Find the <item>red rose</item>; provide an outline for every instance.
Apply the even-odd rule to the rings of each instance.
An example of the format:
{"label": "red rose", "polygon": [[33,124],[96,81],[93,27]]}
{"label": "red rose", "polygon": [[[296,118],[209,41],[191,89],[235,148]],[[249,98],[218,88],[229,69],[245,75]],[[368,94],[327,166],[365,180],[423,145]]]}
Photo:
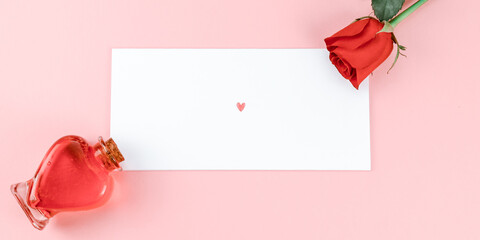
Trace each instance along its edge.
{"label": "red rose", "polygon": [[330,53],[330,59],[342,76],[350,81],[357,90],[361,82],[389,56],[393,48],[392,34],[389,32],[378,32],[383,29],[384,24],[373,18],[367,18],[355,22],[346,27],[325,40],[327,48]]}

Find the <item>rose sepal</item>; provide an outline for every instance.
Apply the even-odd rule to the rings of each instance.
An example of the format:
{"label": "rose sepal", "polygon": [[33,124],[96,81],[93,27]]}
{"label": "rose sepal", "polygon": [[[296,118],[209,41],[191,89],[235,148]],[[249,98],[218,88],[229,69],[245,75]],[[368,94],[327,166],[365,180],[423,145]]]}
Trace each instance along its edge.
{"label": "rose sepal", "polygon": [[400,52],[406,50],[406,47],[399,44],[399,43],[394,33],[394,26],[387,21],[383,21],[381,22],[385,25],[384,26],[377,34],[384,32],[387,33],[391,33],[393,42],[395,43],[397,47],[397,51],[396,56],[392,65],[387,72],[387,74],[389,73],[392,68],[393,70],[393,68],[398,60],[399,56],[401,55],[406,57],[406,55]]}

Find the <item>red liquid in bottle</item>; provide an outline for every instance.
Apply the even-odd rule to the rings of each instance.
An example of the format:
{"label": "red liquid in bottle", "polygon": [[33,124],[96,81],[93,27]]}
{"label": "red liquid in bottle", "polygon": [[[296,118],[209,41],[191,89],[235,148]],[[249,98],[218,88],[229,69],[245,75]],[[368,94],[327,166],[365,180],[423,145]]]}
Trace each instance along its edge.
{"label": "red liquid in bottle", "polygon": [[60,212],[86,210],[98,207],[104,204],[109,198],[112,191],[113,183],[110,173],[116,169],[120,169],[118,163],[124,160],[115,143],[110,139],[105,142],[100,137],[98,143],[91,147],[83,138],[76,136],[65,136],[53,144],[45,156],[33,178],[25,182],[12,185],[11,190],[14,195],[32,223],[38,229],[43,229],[46,225],[51,217]]}

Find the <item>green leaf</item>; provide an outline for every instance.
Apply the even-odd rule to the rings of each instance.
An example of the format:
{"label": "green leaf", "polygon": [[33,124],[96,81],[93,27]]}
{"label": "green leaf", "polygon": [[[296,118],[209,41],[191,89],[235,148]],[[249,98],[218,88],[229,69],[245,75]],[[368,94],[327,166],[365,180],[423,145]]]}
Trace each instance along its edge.
{"label": "green leaf", "polygon": [[400,10],[404,4],[405,0],[372,0],[372,6],[375,14],[379,21],[387,21],[394,17]]}

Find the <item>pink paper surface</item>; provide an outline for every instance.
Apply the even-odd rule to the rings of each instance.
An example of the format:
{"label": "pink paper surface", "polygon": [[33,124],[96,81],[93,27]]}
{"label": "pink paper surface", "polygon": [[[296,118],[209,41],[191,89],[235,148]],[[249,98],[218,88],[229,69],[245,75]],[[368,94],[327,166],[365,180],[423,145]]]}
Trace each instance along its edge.
{"label": "pink paper surface", "polygon": [[86,212],[59,214],[42,233],[33,228],[9,192],[10,184],[31,178],[48,147],[59,137],[68,134],[82,135],[93,143],[98,135],[109,136],[110,78],[111,48],[307,48],[324,47],[323,38],[329,36],[356,18],[371,13],[370,0],[267,0],[227,1],[223,0],[93,1],[12,1],[0,0],[0,182],[0,239],[139,239],[148,237],[158,239],[359,239],[480,239],[478,220],[480,213],[480,104],[478,71],[479,37],[478,1],[466,0],[459,3],[432,0],[398,26],[396,33],[401,44],[407,46],[407,58],[401,58],[390,74],[386,74],[393,56],[377,70],[370,80],[371,108],[372,172],[320,171],[179,171],[123,172],[114,174],[118,185],[110,202],[102,208]]}

